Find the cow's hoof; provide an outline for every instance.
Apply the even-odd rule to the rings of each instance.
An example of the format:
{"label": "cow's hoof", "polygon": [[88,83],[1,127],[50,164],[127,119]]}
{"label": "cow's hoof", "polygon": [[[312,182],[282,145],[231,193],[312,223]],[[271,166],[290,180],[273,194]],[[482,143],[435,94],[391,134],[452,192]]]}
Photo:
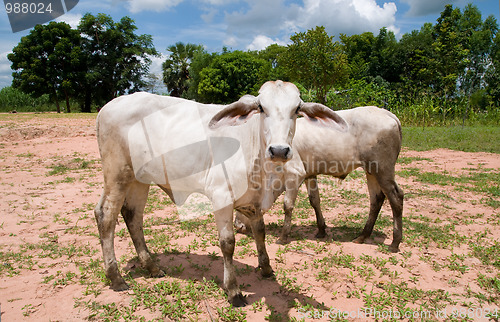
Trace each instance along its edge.
{"label": "cow's hoof", "polygon": [[110,288],[115,291],[124,291],[129,289],[129,287],[127,283],[126,283],[122,277],[120,281],[117,281],[111,284]]}
{"label": "cow's hoof", "polygon": [[360,236],[356,238],[351,242],[359,244],[363,244],[366,238],[364,236]]}
{"label": "cow's hoof", "polygon": [[243,307],[247,305],[246,297],[241,294],[241,292],[238,292],[236,295],[231,298],[228,299],[230,304],[234,307]]}
{"label": "cow's hoof", "polygon": [[397,253],[401,250],[399,250],[399,245],[392,245],[392,243],[389,247],[389,251],[393,253]]}
{"label": "cow's hoof", "polygon": [[165,272],[164,271],[157,268],[156,270],[151,271],[151,277],[158,278],[164,277],[165,276]]}
{"label": "cow's hoof", "polygon": [[277,240],[277,244],[284,245],[288,244],[288,237],[286,236],[282,236]]}
{"label": "cow's hoof", "polygon": [[256,271],[260,271],[261,276],[265,278],[269,278],[273,276],[274,276],[274,272],[271,267],[271,266],[266,267],[262,267],[260,266],[256,268]]}
{"label": "cow's hoof", "polygon": [[315,236],[315,238],[322,239],[320,238],[325,238],[326,236],[326,231],[322,230],[324,231],[320,231],[320,229]]}

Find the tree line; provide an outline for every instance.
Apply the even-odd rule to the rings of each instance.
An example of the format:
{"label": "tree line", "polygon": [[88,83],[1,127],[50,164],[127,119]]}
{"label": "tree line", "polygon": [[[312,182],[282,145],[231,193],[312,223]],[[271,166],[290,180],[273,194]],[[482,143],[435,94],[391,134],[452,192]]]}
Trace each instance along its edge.
{"label": "tree line", "polygon": [[[225,48],[220,52],[208,53],[202,45],[178,43],[167,48],[170,54],[164,63],[162,79],[170,95],[212,103],[229,103],[248,93],[254,94],[264,81],[276,79],[294,82],[299,86],[305,99],[321,102],[336,109],[372,104],[411,114],[416,118],[458,116],[469,117],[472,113],[492,111],[498,116],[500,97],[500,44],[497,21],[492,15],[484,19],[476,6],[469,4],[463,11],[450,5],[446,6],[435,23],[426,23],[418,30],[405,34],[398,40],[392,31],[382,27],[377,35],[370,32],[354,35],[339,34],[337,39],[320,26],[291,36],[289,46],[273,44],[260,51],[231,51]],[[49,94],[54,99],[65,98],[69,109],[68,97],[80,99],[84,111],[90,111],[90,102],[100,105],[121,94],[147,89],[151,90],[155,79],[147,72],[151,55],[157,55],[150,35],[136,35],[134,22],[126,16],[116,24],[108,15],[100,14],[96,17],[86,13],[76,31],[63,23],[52,23],[34,28],[28,36],[24,37],[9,56],[14,70],[13,86],[34,95]]]}
{"label": "tree line", "polygon": [[317,101],[338,109],[371,104],[393,109],[414,109],[415,118],[437,116],[467,116],[474,112],[496,111],[497,118],[500,99],[500,41],[497,21],[492,15],[484,19],[476,6],[469,4],[463,11],[450,5],[445,6],[435,24],[427,23],[418,30],[405,34],[398,40],[393,32],[385,28],[381,28],[377,36],[370,32],[348,36],[340,33],[337,41],[320,26],[291,36],[289,45],[283,46],[274,44],[261,51],[207,53],[202,46],[179,43],[168,48],[172,54],[163,66],[164,82],[174,95],[206,102],[227,103],[246,93],[254,93],[263,81],[271,79],[281,79],[298,83],[307,99]]}
{"label": "tree line", "polygon": [[130,17],[124,17],[117,23],[108,15],[102,14],[94,15],[87,13],[82,18],[76,30],[63,22],[51,22],[46,25],[37,25],[24,37],[8,56],[14,71],[12,86],[35,97],[48,95],[55,104],[60,113],[60,99],[66,102],[66,111],[70,113],[70,98],[79,100],[82,112],[91,112],[92,104],[101,105],[118,96],[130,92],[141,90],[145,85],[143,78],[151,62],[150,55],[158,55],[150,35],[135,35],[136,25]]}

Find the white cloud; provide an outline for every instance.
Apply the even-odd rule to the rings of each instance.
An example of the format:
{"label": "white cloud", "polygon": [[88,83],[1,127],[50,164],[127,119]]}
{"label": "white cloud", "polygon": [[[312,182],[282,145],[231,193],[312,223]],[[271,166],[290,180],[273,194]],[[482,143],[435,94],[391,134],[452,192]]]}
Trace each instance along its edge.
{"label": "white cloud", "polygon": [[59,17],[54,21],[59,22],[65,22],[70,25],[73,29],[76,29],[82,17],[83,17],[82,14],[77,14],[67,13]]}
{"label": "white cloud", "polygon": [[286,45],[286,43],[282,41],[278,40],[274,40],[264,35],[257,35],[253,40],[251,44],[246,47],[247,50],[262,50],[272,44]]}
{"label": "white cloud", "polygon": [[225,46],[232,47],[237,47],[239,43],[238,39],[235,37],[231,35],[224,39],[223,43]]}
{"label": "white cloud", "polygon": [[215,16],[218,12],[219,11],[213,8],[209,8],[211,9],[206,9],[206,13],[201,15],[202,20],[206,23],[211,23],[213,20]]}
{"label": "white cloud", "polygon": [[235,34],[242,36],[245,36],[259,34],[264,34],[272,36],[278,34],[285,29],[284,23],[288,20],[294,20],[295,18],[296,5],[286,6],[285,5],[283,0],[246,0],[246,1],[250,7],[248,11],[239,11],[226,14],[226,21],[228,24],[228,30]]}
{"label": "white cloud", "polygon": [[246,0],[249,6],[248,10],[232,12],[226,14],[227,29],[230,34],[238,36],[242,43],[255,43],[255,35],[265,35],[265,37],[286,39],[293,33],[310,29],[323,25],[329,34],[337,36],[341,33],[351,35],[369,31],[377,34],[380,28],[385,27],[396,32],[400,31],[395,26],[397,8],[395,2],[386,2],[382,5],[378,5],[376,0],[304,0],[302,4],[288,3],[283,0]]}
{"label": "white cloud", "polygon": [[211,5],[215,5],[219,6],[224,5],[235,2],[237,2],[240,0],[203,0],[200,2],[206,3]]}
{"label": "white cloud", "polygon": [[333,35],[338,35],[339,33],[352,34],[356,34],[368,31],[376,33],[384,26],[394,30],[395,17],[397,10],[395,2],[387,2],[380,6],[373,0],[304,0],[304,7],[300,8],[298,17],[297,24],[304,29],[310,29],[320,25],[325,27],[328,32]]}
{"label": "white cloud", "polygon": [[128,8],[131,13],[137,13],[143,11],[154,11],[159,12],[168,10],[176,6],[185,0],[128,0]]}
{"label": "white cloud", "polygon": [[163,73],[162,65],[168,57],[167,55],[161,54],[162,55],[158,57],[156,56],[149,56],[150,60],[151,58],[151,63],[150,67],[149,72],[161,76]]}
{"label": "white cloud", "polygon": [[401,0],[401,2],[407,3],[410,7],[407,13],[408,16],[424,16],[430,14],[440,13],[444,8],[446,4],[452,4],[458,1],[454,0]]}

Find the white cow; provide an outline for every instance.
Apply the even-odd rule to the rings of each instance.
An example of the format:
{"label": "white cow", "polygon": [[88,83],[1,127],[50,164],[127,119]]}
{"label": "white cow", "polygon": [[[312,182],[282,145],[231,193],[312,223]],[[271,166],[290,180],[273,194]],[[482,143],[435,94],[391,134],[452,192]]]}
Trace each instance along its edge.
{"label": "white cow", "polygon": [[[345,129],[345,122],[334,112],[322,105],[302,102],[298,90],[293,84],[277,81],[264,83],[255,99],[245,98],[226,106],[207,105],[177,98],[138,93],[115,99],[103,107],[97,118],[97,135],[104,177],[104,191],[95,211],[103,254],[106,275],[111,281],[111,288],[117,291],[129,288],[120,274],[114,252],[114,231],[118,213],[122,213],[140,260],[153,276],[160,277],[164,274],[152,259],[146,245],[143,232],[143,213],[150,184],[157,184],[178,204],[182,204],[191,193],[198,192],[206,195],[212,204],[224,261],[224,287],[228,294],[228,301],[236,306],[244,306],[245,300],[239,289],[232,260],[235,244],[233,228],[233,209],[253,209],[246,212],[250,217],[250,226],[255,236],[259,267],[263,276],[270,276],[272,272],[264,243],[265,233],[262,211],[269,209],[274,199],[269,184],[274,172],[294,156],[291,147],[297,115],[302,115],[316,124]],[[260,112],[260,117],[251,116]]]}
{"label": "white cow", "polygon": [[[275,198],[286,189],[284,201],[285,220],[279,242],[286,243],[291,229],[291,217],[299,187],[305,181],[308,190],[309,200],[315,211],[318,229],[317,238],[325,237],[325,222],[321,211],[317,180],[317,175],[322,174],[329,175],[343,179],[355,169],[361,167],[365,170],[370,198],[370,207],[369,216],[362,233],[353,242],[362,243],[370,236],[384,200],[388,198],[393,214],[393,240],[389,250],[395,252],[399,251],[399,245],[402,239],[403,192],[395,182],[395,166],[401,147],[401,125],[397,117],[389,111],[373,106],[367,106],[337,112],[346,122],[348,126],[348,131],[340,131],[330,128],[312,126],[310,122],[302,119],[297,120],[296,131],[293,143],[293,148],[300,156],[301,162],[289,162],[284,166],[285,178],[282,185],[275,184]],[[246,230],[246,220],[237,214],[235,225],[242,230]]]}

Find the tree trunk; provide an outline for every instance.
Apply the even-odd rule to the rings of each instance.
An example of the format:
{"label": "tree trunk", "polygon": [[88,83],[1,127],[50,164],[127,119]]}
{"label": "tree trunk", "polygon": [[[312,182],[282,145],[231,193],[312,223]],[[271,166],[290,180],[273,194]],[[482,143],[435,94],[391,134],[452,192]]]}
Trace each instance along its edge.
{"label": "tree trunk", "polygon": [[53,93],[54,97],[53,95],[54,101],[55,99],[57,113],[61,113],[60,107],[57,97],[57,93],[54,87],[54,95]]}
{"label": "tree trunk", "polygon": [[82,112],[86,113],[90,113],[91,111],[91,92],[89,88],[86,88],[85,91],[84,105],[82,111]]}
{"label": "tree trunk", "polygon": [[66,102],[66,111],[67,113],[71,113],[70,103],[69,101],[69,97],[67,93],[66,89],[64,89],[65,98]]}

